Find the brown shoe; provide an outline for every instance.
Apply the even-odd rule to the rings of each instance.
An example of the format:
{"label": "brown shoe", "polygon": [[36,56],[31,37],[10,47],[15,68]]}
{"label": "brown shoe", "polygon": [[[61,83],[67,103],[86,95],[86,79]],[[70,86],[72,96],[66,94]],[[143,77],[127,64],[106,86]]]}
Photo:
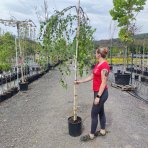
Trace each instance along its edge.
{"label": "brown shoe", "polygon": [[108,132],[105,132],[105,134],[103,134],[99,131],[101,130],[98,131],[93,135],[97,137],[98,136],[105,136],[106,134]]}
{"label": "brown shoe", "polygon": [[89,134],[85,135],[80,138],[80,141],[86,142],[87,141],[93,140],[95,138],[91,138]]}

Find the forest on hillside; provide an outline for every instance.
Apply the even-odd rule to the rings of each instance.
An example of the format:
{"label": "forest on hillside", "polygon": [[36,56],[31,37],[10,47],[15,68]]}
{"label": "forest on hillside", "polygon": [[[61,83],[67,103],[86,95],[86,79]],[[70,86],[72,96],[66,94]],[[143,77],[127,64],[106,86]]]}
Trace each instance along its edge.
{"label": "forest on hillside", "polygon": [[[148,33],[142,33],[144,34],[139,34],[135,35],[134,39],[134,43],[131,45],[135,48],[134,49],[138,47],[140,47],[142,51],[143,46],[145,49],[145,53],[147,53],[148,55]],[[94,42],[95,46],[95,50],[97,47],[104,46],[110,47],[111,45],[111,40],[101,40],[97,41],[95,40]],[[116,39],[112,39],[112,47],[114,47],[119,48],[119,49],[123,47],[123,42],[121,42],[119,38],[114,38]]]}

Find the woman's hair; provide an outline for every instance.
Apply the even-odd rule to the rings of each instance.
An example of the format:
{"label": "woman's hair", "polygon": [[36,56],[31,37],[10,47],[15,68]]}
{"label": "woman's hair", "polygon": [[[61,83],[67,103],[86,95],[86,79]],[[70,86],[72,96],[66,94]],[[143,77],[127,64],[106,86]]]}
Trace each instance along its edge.
{"label": "woman's hair", "polygon": [[102,58],[106,58],[106,57],[108,53],[108,48],[106,47],[102,47],[100,48],[99,48],[96,50],[98,54],[100,54]]}

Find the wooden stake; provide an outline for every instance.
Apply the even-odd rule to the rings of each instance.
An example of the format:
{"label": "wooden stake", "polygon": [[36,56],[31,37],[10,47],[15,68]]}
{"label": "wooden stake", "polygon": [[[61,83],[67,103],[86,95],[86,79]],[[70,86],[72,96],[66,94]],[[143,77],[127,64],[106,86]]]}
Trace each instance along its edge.
{"label": "wooden stake", "polygon": [[[80,23],[80,0],[78,0],[77,15],[77,21],[78,19],[77,25],[76,40],[76,48],[75,63],[75,82],[77,79],[77,64],[78,52],[79,38]],[[75,122],[77,119],[77,95],[76,84],[74,84],[74,105],[73,103],[74,107],[73,105],[74,120]]]}

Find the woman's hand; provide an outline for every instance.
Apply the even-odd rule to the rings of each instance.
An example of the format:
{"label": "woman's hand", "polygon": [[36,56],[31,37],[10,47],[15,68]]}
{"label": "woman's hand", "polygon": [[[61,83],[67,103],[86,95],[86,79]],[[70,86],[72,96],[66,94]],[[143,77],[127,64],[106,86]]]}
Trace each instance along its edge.
{"label": "woman's hand", "polygon": [[99,104],[100,98],[96,97],[94,101],[94,104],[97,105]]}
{"label": "woman's hand", "polygon": [[78,84],[83,83],[79,80],[74,81],[75,84]]}
{"label": "woman's hand", "polygon": [[84,79],[80,80],[76,80],[75,79],[74,84],[78,84],[87,82],[92,80],[93,79],[93,75],[92,72],[89,76]]}

